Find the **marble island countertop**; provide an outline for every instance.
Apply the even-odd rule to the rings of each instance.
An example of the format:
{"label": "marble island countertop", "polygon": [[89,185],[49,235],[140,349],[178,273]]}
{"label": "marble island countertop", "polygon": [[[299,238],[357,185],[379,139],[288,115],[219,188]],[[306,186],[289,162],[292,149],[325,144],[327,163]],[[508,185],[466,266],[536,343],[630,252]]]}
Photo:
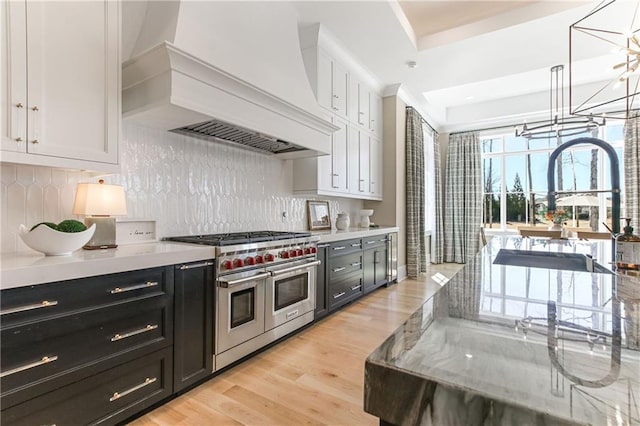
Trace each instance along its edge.
{"label": "marble island countertop", "polygon": [[640,278],[634,276],[503,265],[493,263],[500,248],[590,254],[596,259],[608,259],[611,252],[610,242],[553,241],[513,237],[497,237],[419,309],[377,349],[368,358],[365,365],[365,410],[389,424],[477,425],[578,424],[605,425],[640,425]]}

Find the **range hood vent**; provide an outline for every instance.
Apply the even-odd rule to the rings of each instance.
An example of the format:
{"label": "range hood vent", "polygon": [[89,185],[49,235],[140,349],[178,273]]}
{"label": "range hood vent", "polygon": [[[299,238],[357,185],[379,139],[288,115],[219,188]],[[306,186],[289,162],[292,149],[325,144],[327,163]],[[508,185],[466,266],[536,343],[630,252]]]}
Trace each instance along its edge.
{"label": "range hood vent", "polygon": [[262,153],[275,154],[291,153],[305,151],[306,148],[266,135],[223,122],[223,121],[213,119],[200,123],[171,130],[173,132],[197,137],[203,139],[238,144],[245,148]]}

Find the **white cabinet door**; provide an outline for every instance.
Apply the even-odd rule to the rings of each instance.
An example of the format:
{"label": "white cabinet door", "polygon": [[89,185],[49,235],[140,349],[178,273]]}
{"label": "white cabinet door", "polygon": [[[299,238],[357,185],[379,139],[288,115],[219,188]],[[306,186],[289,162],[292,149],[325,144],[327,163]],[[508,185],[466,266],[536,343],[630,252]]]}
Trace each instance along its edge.
{"label": "white cabinet door", "polygon": [[349,74],[346,68],[338,62],[334,60],[332,63],[332,85],[333,89],[332,100],[332,108],[334,112],[342,117],[347,118],[347,108],[348,86],[348,82]]}
{"label": "white cabinet door", "polygon": [[4,1],[0,5],[0,54],[0,117],[1,143],[0,148],[4,151],[26,152],[26,109],[27,102],[26,35],[26,24],[24,2]]}
{"label": "white cabinet door", "polygon": [[349,74],[347,69],[321,49],[318,49],[318,80],[317,99],[319,104],[329,110],[333,113],[345,118],[347,117],[348,78]]}
{"label": "white cabinet door", "polygon": [[319,104],[329,110],[332,110],[332,97],[333,93],[332,82],[333,77],[332,74],[332,60],[323,50],[318,50],[318,70],[317,87],[317,99]]}
{"label": "white cabinet door", "polygon": [[348,192],[348,146],[347,141],[348,137],[347,132],[348,127],[346,122],[335,117],[332,120],[334,125],[338,126],[339,130],[335,131],[332,136],[332,152],[331,189],[335,191],[344,192]]}
{"label": "white cabinet door", "polygon": [[362,83],[358,84],[358,124],[368,129],[370,124],[370,92],[367,86]]}
{"label": "white cabinet door", "polygon": [[379,138],[383,137],[382,136],[382,98],[378,95],[372,92],[370,94],[370,107],[369,126],[369,130]]}
{"label": "white cabinet door", "polygon": [[382,199],[383,175],[383,149],[382,142],[374,137],[370,139],[370,190],[373,197],[377,199]]}
{"label": "white cabinet door", "polygon": [[99,162],[118,163],[117,153],[119,113],[119,2],[106,0],[100,1],[66,2],[26,1],[28,67],[27,134],[27,153]]}
{"label": "white cabinet door", "polygon": [[370,137],[366,132],[359,131],[359,150],[358,165],[359,169],[358,178],[358,185],[357,189],[359,193],[364,194],[370,193]]}

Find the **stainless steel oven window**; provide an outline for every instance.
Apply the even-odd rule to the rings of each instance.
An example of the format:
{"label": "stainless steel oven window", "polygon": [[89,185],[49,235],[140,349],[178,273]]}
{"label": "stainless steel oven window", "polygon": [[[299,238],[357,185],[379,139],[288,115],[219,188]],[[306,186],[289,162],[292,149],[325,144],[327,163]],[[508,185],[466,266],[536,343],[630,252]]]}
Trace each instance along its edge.
{"label": "stainless steel oven window", "polygon": [[254,304],[255,296],[255,289],[254,287],[235,292],[230,295],[231,299],[230,320],[230,326],[232,329],[239,326],[247,323],[255,319],[255,308]]}
{"label": "stainless steel oven window", "polygon": [[291,277],[277,280],[274,284],[275,288],[274,307],[274,311],[278,311],[289,306],[305,300],[309,297],[309,274],[305,272],[305,273]]}

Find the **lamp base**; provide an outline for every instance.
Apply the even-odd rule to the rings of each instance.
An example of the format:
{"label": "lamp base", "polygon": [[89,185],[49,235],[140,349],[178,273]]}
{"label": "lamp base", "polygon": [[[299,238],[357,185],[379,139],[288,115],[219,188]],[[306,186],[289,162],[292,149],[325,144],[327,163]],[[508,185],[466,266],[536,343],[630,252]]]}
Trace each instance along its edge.
{"label": "lamp base", "polygon": [[88,227],[95,223],[96,225],[96,229],[91,239],[83,248],[87,250],[108,249],[117,247],[116,240],[116,223],[115,218],[111,217],[90,216],[85,218],[85,225]]}

